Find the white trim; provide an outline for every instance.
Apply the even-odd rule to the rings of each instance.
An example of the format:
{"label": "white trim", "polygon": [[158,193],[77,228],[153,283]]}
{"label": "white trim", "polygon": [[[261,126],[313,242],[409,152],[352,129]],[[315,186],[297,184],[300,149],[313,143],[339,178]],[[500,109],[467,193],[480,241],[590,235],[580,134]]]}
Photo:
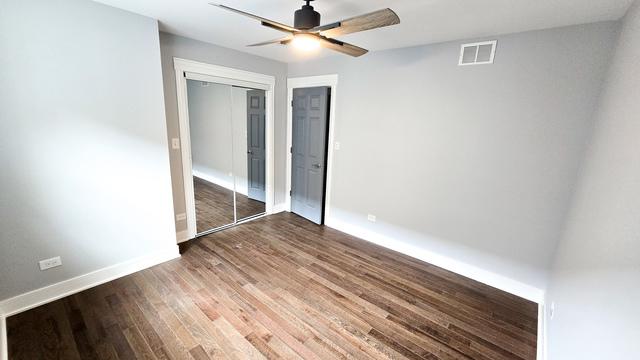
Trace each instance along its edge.
{"label": "white trim", "polygon": [[117,264],[106,267],[92,272],[69,279],[41,288],[4,300],[0,302],[0,316],[8,317],[73,294],[153,266],[180,257],[178,246],[174,245],[164,250]]}
{"label": "white trim", "polygon": [[281,204],[277,204],[274,206],[272,214],[274,214],[282,212],[288,211],[286,203],[279,203]]}
{"label": "white trim", "polygon": [[324,215],[325,223],[330,216],[330,207],[332,184],[332,180],[336,119],[336,105],[338,81],[338,75],[334,74],[317,76],[288,78],[287,83],[288,102],[287,119],[287,123],[286,172],[285,205],[287,211],[291,211],[291,198],[290,194],[291,186],[291,173],[292,159],[290,150],[292,146],[292,114],[293,88],[301,88],[323,86],[329,86],[331,90],[329,118],[329,132],[327,142],[328,151],[327,159],[325,201]]}
{"label": "white trim", "polygon": [[195,210],[195,198],[192,180],[191,143],[190,143],[188,115],[187,88],[186,80],[183,75],[185,73],[174,64],[175,68],[177,97],[179,124],[179,134],[181,146],[181,158],[184,189],[186,216],[188,238],[194,238],[197,231],[195,221],[196,217]]}
{"label": "white trim", "polygon": [[179,244],[183,242],[187,241],[190,239],[188,235],[188,231],[187,230],[184,230],[177,232],[176,236],[177,238],[177,243]]}
{"label": "white trim", "polygon": [[7,340],[6,321],[5,317],[1,314],[0,315],[0,360],[8,360],[8,347]]}
{"label": "white trim", "polygon": [[460,261],[427,249],[412,245],[408,242],[401,239],[395,239],[380,233],[355,225],[334,217],[330,217],[325,219],[325,225],[351,235],[412,257],[480,282],[539,304],[543,302],[544,298],[544,290],[520,282],[492,272]]}
{"label": "white trim", "polygon": [[537,351],[536,360],[547,360],[547,326],[546,311],[545,300],[544,302],[539,303],[538,310],[538,318],[537,341]]}
{"label": "white trim", "polygon": [[251,72],[178,58],[173,58],[174,63],[180,131],[183,179],[184,185],[188,238],[194,238],[197,232],[193,184],[191,179],[192,169],[187,90],[185,73],[191,79],[209,81],[231,85],[250,87],[265,90],[266,96],[266,117],[265,121],[266,135],[266,172],[265,176],[266,200],[266,214],[273,214],[274,202],[274,139],[275,77],[268,75]]}
{"label": "white trim", "polygon": [[4,300],[0,302],[0,360],[8,360],[8,346],[7,341],[6,318],[11,316],[93,287],[114,280],[176,258],[180,257],[178,246],[176,245],[150,255],[140,257],[104,268],[41,288]]}
{"label": "white trim", "polygon": [[[462,44],[461,46],[458,65],[461,66],[491,64],[494,62],[495,53],[497,45],[497,40],[493,40],[491,41],[487,41],[472,43]],[[482,45],[492,45],[492,50],[490,55],[490,59],[487,61],[478,62],[477,59],[479,47]],[[464,51],[466,47],[476,47],[476,52],[474,61],[467,63],[463,63],[463,59]]]}

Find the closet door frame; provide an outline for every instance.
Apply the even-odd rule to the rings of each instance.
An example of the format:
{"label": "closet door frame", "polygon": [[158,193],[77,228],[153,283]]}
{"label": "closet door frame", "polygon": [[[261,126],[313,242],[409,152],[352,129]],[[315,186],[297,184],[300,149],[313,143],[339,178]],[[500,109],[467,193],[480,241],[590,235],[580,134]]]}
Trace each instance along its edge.
{"label": "closet door frame", "polygon": [[[264,215],[249,218],[248,221],[273,213],[274,209],[274,102],[275,76],[256,73],[174,57],[173,59],[175,72],[178,110],[182,170],[186,211],[187,239],[193,239],[197,236],[194,188],[192,178],[192,161],[189,123],[187,85],[187,79],[211,82],[227,85],[251,88],[265,91],[266,100],[265,133],[266,160],[265,169],[266,211]],[[245,221],[245,220],[213,230],[221,230]]]}

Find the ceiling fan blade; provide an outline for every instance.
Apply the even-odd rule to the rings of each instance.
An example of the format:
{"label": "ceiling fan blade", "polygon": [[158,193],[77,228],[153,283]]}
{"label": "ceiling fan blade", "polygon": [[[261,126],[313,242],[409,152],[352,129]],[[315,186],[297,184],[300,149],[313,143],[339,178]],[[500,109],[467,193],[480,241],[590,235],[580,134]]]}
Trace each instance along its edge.
{"label": "ceiling fan blade", "polygon": [[396,13],[392,10],[387,8],[370,13],[358,16],[333,23],[317,27],[309,30],[311,32],[320,33],[320,35],[331,38],[352,33],[399,24],[400,20]]}
{"label": "ceiling fan blade", "polygon": [[276,44],[286,44],[290,42],[293,38],[293,36],[289,36],[287,37],[281,38],[263,42],[257,43],[256,44],[246,45],[249,47],[254,47],[267,45]]}
{"label": "ceiling fan blade", "polygon": [[346,54],[354,57],[358,57],[368,53],[368,50],[363,48],[334,39],[328,38],[321,36],[317,36],[318,40],[323,47]]}
{"label": "ceiling fan blade", "polygon": [[209,3],[210,5],[218,7],[241,15],[257,20],[261,22],[263,26],[265,26],[281,31],[289,33],[293,33],[298,32],[298,30],[290,26],[274,21],[255,15],[239,10],[224,5],[213,3]]}

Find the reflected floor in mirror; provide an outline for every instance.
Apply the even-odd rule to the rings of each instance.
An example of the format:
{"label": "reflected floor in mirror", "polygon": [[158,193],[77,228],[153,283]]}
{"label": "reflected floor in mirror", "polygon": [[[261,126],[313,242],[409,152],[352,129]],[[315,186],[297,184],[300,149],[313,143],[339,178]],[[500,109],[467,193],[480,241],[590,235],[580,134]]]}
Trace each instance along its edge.
{"label": "reflected floor in mirror", "polygon": [[234,223],[233,195],[233,191],[223,187],[194,176],[193,178],[194,184],[194,189],[196,213],[196,225],[198,233],[213,229],[222,226]]}
{"label": "reflected floor in mirror", "polygon": [[[233,214],[233,191],[194,176],[194,187],[196,208],[197,228],[198,232],[205,231],[229,224],[234,223]],[[265,212],[265,203],[251,199],[242,194],[236,193],[236,203],[238,220],[248,217],[257,215]]]}

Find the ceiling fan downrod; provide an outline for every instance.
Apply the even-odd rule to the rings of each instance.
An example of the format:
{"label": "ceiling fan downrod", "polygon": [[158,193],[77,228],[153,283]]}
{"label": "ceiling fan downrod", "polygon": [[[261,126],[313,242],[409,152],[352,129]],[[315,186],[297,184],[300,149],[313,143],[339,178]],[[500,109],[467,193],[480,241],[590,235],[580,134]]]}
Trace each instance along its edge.
{"label": "ceiling fan downrod", "polygon": [[294,18],[294,28],[301,30],[306,30],[311,29],[320,25],[321,19],[320,13],[316,12],[310,4],[311,0],[304,0],[307,5],[303,5],[301,9],[295,11]]}

